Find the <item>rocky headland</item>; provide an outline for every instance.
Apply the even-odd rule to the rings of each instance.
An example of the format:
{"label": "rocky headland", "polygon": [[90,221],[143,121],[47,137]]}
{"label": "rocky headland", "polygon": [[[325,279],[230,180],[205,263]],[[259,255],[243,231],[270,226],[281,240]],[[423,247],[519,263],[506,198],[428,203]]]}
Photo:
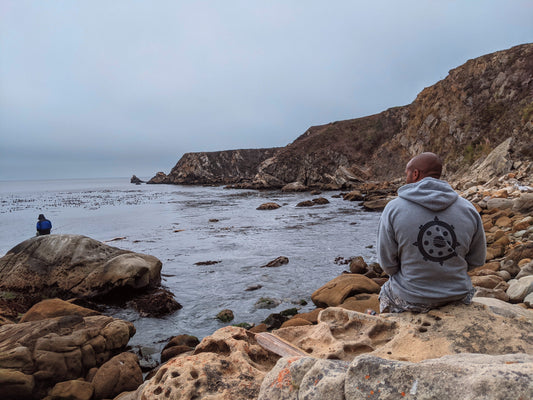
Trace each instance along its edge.
{"label": "rocky headland", "polygon": [[[533,146],[533,44],[525,44],[473,59],[450,71],[446,78],[423,90],[411,104],[393,108],[371,116],[311,127],[285,147],[277,149],[240,150],[206,153],[186,153],[168,175],[160,171],[150,183],[187,184],[226,184],[235,187],[260,188],[281,188],[291,183],[300,187],[340,190],[353,189],[373,190],[372,185],[394,188],[402,176],[406,162],[413,156],[423,151],[431,151],[441,155],[445,164],[444,176],[447,180],[471,185],[484,184],[506,173],[513,173],[526,185],[531,185]],[[505,159],[496,170],[484,170],[479,168],[491,152],[506,141]]]}

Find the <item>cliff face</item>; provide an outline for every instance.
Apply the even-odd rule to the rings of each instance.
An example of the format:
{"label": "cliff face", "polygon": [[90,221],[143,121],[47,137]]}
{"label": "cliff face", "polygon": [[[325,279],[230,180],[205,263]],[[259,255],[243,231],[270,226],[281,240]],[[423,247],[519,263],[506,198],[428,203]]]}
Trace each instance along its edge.
{"label": "cliff face", "polygon": [[188,184],[229,184],[252,180],[257,172],[259,165],[265,160],[275,155],[279,150],[279,148],[272,148],[268,149],[255,149],[233,150],[213,152],[185,153],[168,175],[166,175],[160,172],[147,183]]}
{"label": "cliff face", "polygon": [[486,156],[506,139],[511,139],[510,151],[514,161],[531,161],[533,154],[533,122],[533,44],[526,44],[470,60],[460,67],[453,69],[445,79],[423,90],[412,104],[406,107],[406,116],[405,123],[392,139],[378,148],[371,163],[377,176],[391,176],[390,172],[379,168],[382,160],[388,160],[402,172],[403,166],[409,157],[424,151],[432,151],[442,156],[445,161],[447,175],[458,177],[468,173],[470,165]]}
{"label": "cliff face", "polygon": [[[492,173],[504,173],[519,169],[522,175],[532,174],[533,142],[533,44],[525,44],[474,59],[450,71],[446,78],[421,92],[412,104],[387,110],[372,116],[312,127],[285,148],[252,150],[206,153],[191,153],[184,155],[163,183],[210,183],[219,184],[234,183],[247,184],[251,187],[278,187],[297,181],[309,187],[336,188],[349,188],[368,180],[393,180],[403,176],[406,162],[413,156],[424,151],[431,151],[441,155],[445,162],[445,178],[457,179],[475,174],[480,182],[492,178],[479,168],[488,155],[497,148],[499,156],[505,158],[505,168],[495,169]],[[507,140],[507,146],[498,146]]]}

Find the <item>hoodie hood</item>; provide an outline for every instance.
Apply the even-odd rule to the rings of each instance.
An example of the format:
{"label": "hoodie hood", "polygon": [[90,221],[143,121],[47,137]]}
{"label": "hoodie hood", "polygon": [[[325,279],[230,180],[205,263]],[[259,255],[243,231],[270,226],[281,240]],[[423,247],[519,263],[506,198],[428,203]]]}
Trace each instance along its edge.
{"label": "hoodie hood", "polygon": [[417,182],[405,185],[398,189],[398,196],[406,200],[413,202],[433,211],[438,211],[446,209],[456,201],[459,196],[447,182],[435,178],[427,177]]}

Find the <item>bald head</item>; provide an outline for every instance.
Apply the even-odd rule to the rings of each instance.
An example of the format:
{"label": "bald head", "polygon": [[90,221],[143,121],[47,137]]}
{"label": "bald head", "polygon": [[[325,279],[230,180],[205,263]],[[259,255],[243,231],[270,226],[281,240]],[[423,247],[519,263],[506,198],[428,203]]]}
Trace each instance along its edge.
{"label": "bald head", "polygon": [[440,179],[442,171],[442,162],[436,154],[429,152],[425,152],[411,159],[406,166],[406,183],[412,183],[417,182],[424,178],[429,177]]}

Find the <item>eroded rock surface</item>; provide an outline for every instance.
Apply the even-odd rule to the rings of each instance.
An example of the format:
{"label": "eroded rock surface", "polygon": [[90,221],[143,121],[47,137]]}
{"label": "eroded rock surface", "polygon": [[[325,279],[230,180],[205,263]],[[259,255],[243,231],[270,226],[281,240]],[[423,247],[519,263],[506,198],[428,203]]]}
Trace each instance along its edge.
{"label": "eroded rock surface", "polygon": [[98,368],[116,354],[124,351],[129,339],[136,333],[132,323],[100,315],[99,316],[70,315],[31,321],[17,324],[7,324],[0,327],[0,398],[21,400],[26,399],[41,398],[57,383],[86,377],[91,369]]}
{"label": "eroded rock surface", "polygon": [[161,367],[155,376],[139,388],[135,393],[128,395],[128,399],[134,400],[149,399],[157,400],[176,399],[190,400],[195,399],[239,400],[244,399],[256,399],[264,376],[275,364],[279,357],[260,347],[255,341],[243,328],[229,326],[218,330],[214,334],[203,339],[196,348],[193,355],[181,356],[173,358]]}

